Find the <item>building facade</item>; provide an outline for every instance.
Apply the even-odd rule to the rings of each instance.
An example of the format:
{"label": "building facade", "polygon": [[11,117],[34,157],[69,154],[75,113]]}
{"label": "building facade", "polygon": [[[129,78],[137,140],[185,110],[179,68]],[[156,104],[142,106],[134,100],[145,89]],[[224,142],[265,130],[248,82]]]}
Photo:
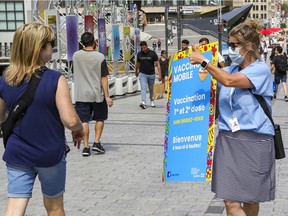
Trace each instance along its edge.
{"label": "building facade", "polygon": [[253,4],[253,8],[251,10],[250,14],[250,18],[258,20],[263,20],[264,25],[265,23],[270,23],[271,26],[274,26],[278,24],[276,19],[281,15],[281,5],[285,1],[277,0],[234,0],[233,2],[233,6],[236,7],[242,6],[248,4]]}
{"label": "building facade", "polygon": [[[111,2],[117,6],[122,7],[125,5],[131,6],[133,2],[138,4],[146,13],[149,22],[151,23],[160,21],[162,16],[164,15],[166,2],[169,6],[171,17],[169,13],[169,19],[174,19],[177,12],[177,4],[180,5],[182,15],[181,19],[192,19],[197,15],[206,13],[206,16],[214,16],[220,6],[225,7],[229,10],[235,7],[240,7],[244,5],[253,4],[253,7],[250,14],[250,18],[255,19],[263,20],[264,24],[268,24],[273,27],[279,25],[281,14],[281,5],[288,0],[211,0],[136,0],[117,0],[119,1],[104,0],[103,2],[108,8],[111,4]],[[26,23],[31,21],[35,11],[32,11],[32,3],[34,8],[44,4],[54,4],[56,1],[52,0],[0,0],[0,57],[9,55],[9,50],[11,50],[13,36],[16,29]],[[61,0],[63,1],[57,1],[59,7],[65,8],[67,5],[71,4],[72,0]],[[44,9],[39,8],[39,14]],[[83,1],[77,1],[73,0],[75,2],[83,3]],[[228,12],[223,9],[223,13]],[[90,2],[90,0],[86,0],[85,1]]]}

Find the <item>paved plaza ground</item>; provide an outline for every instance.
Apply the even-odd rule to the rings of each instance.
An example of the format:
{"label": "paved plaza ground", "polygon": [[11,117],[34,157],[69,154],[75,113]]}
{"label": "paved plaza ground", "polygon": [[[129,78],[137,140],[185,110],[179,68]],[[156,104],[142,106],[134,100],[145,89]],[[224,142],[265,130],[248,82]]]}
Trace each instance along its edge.
{"label": "paved plaza ground", "polygon": [[[67,216],[133,216],[147,216],[151,215],[160,216],[215,216],[226,215],[221,201],[213,199],[214,195],[210,190],[210,182],[163,183],[161,179],[165,114],[165,99],[156,100],[156,108],[148,107],[145,111],[139,107],[140,97],[139,92],[131,95],[119,96],[114,99],[114,106],[109,109],[109,119],[106,123],[102,139],[103,144],[107,152],[103,155],[93,154],[85,159],[81,154],[82,150],[72,147],[70,131],[66,131],[69,144],[72,148],[67,158],[67,184],[65,196],[65,207]],[[277,161],[277,189],[275,201],[261,205],[260,216],[288,216],[288,182],[287,159]],[[283,100],[283,92],[280,91],[279,99],[273,102],[274,120],[281,125],[287,151],[288,123],[287,119],[288,113],[288,103]],[[42,201],[42,196],[37,180],[27,211],[27,216],[46,216]],[[6,186],[7,182],[4,162],[0,162],[0,200],[2,204],[0,208],[0,215],[4,214],[6,199]],[[93,121],[89,126],[93,132]],[[0,144],[0,151],[3,152],[4,148]],[[95,134],[91,133],[91,143]]]}

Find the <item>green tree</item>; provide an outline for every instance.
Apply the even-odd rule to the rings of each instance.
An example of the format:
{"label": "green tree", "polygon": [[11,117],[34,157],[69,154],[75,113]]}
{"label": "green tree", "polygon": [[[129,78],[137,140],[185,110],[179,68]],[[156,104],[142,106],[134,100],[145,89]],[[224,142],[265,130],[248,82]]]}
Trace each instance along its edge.
{"label": "green tree", "polygon": [[288,2],[284,2],[281,6],[281,10],[284,10],[286,15],[287,13],[288,15]]}
{"label": "green tree", "polygon": [[280,28],[285,29],[286,27],[286,23],[280,23]]}

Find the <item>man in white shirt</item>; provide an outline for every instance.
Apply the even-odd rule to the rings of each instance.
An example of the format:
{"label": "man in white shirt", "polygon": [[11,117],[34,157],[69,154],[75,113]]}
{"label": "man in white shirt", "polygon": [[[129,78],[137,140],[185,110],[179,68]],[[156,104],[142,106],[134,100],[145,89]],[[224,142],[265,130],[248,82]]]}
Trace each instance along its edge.
{"label": "man in white shirt", "polygon": [[[223,57],[218,51],[218,67],[222,68],[225,67],[225,62]],[[199,40],[199,45],[203,46],[204,45],[209,44],[209,39],[204,37]]]}
{"label": "man in white shirt", "polygon": [[[216,93],[216,106],[215,119],[218,119],[219,111],[219,99],[218,101],[219,95],[219,90],[220,92],[219,88],[217,88]],[[218,51],[218,67],[221,68],[225,67],[225,62],[223,57]],[[203,46],[207,44],[209,44],[209,39],[204,37],[199,40],[199,45]]]}

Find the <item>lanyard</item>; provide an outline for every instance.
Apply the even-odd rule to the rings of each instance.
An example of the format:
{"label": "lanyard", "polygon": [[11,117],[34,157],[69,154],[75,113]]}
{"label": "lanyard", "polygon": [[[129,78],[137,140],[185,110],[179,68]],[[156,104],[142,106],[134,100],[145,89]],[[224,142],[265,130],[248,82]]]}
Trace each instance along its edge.
{"label": "lanyard", "polygon": [[232,98],[235,91],[235,90],[234,86],[232,89],[231,87],[230,94],[229,102],[232,113],[232,117],[234,117],[234,114],[232,102]]}

